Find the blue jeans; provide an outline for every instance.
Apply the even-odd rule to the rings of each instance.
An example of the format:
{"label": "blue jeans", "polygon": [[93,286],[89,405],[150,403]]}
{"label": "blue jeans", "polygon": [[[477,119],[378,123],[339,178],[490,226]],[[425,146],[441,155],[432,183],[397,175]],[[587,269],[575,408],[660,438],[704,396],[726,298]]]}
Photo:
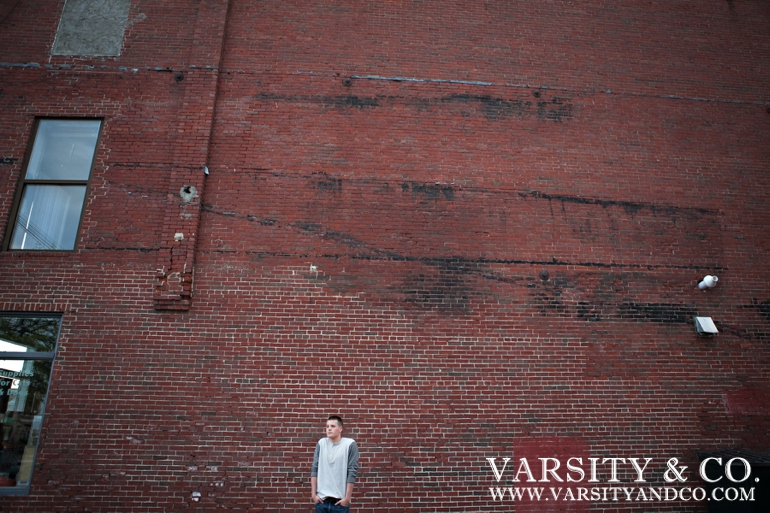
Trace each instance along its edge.
{"label": "blue jeans", "polygon": [[316,513],[350,513],[350,508],[345,506],[337,505],[332,503],[328,503],[320,502],[321,503],[316,503],[315,508]]}

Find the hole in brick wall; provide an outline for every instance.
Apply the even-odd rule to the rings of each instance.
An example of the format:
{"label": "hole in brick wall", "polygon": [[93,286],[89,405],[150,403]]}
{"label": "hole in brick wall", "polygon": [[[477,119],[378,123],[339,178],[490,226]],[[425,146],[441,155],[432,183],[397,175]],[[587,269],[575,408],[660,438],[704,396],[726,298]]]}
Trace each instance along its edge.
{"label": "hole in brick wall", "polygon": [[180,193],[181,198],[184,202],[188,202],[197,197],[197,191],[195,187],[190,185],[186,185],[181,188]]}

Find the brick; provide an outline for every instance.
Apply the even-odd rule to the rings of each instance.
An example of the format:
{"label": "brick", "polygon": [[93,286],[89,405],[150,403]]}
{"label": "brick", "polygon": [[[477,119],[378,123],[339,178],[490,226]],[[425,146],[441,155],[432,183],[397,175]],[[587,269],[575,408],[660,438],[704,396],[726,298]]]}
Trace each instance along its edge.
{"label": "brick", "polygon": [[[259,512],[307,510],[311,455],[327,415],[340,412],[362,452],[362,467],[353,502],[355,511],[511,511],[514,505],[492,501],[488,490],[495,482],[486,457],[652,457],[659,470],[674,456],[691,469],[698,467],[696,451],[737,447],[768,452],[770,377],[768,267],[768,50],[767,3],[742,1],[691,4],[672,2],[558,3],[398,2],[132,2],[119,56],[106,58],[50,55],[64,1],[31,0],[0,8],[0,236],[5,236],[35,117],[99,117],[105,119],[75,252],[3,252],[0,256],[0,311],[63,313],[63,322],[30,496],[2,498],[3,511]],[[692,325],[693,315],[713,316],[720,334],[699,339]],[[636,503],[575,504],[564,510],[639,510]],[[705,502],[653,503],[655,511],[706,511]],[[718,287],[701,293],[695,286],[707,274],[719,275]],[[548,503],[526,502],[516,511],[544,511]]]}

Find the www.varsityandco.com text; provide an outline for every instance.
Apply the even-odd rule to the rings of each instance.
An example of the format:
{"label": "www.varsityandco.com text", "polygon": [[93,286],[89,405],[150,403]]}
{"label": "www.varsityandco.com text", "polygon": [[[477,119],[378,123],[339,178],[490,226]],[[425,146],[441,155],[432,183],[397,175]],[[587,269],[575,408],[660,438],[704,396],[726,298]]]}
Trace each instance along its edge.
{"label": "www.varsityandco.com text", "polygon": [[[703,483],[690,485],[687,466],[679,465],[678,458],[669,458],[662,469],[654,464],[652,458],[592,458],[572,457],[563,462],[557,458],[538,458],[534,465],[526,457],[513,462],[511,458],[486,458],[493,472],[495,483],[489,490],[494,501],[585,501],[589,502],[710,501],[755,501],[755,488],[748,486],[759,482],[759,478],[752,478],[750,462],[738,456],[725,461],[721,458],[706,458],[699,466],[698,473]],[[721,473],[707,472],[708,464],[720,466]],[[634,478],[623,483],[620,474],[630,475]]]}

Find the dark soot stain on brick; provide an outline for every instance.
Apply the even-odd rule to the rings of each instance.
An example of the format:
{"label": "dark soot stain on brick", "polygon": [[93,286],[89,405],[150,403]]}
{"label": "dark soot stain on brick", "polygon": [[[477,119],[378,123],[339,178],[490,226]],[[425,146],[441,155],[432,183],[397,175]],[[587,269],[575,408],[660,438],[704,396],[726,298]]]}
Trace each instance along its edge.
{"label": "dark soot stain on brick", "polygon": [[749,308],[756,309],[761,316],[767,321],[770,322],[770,300],[760,301],[754,298],[749,305],[745,305],[741,308]]}
{"label": "dark soot stain on brick", "polygon": [[629,302],[618,305],[620,317],[626,319],[636,319],[649,322],[678,324],[690,322],[691,318],[696,314],[696,310],[692,306],[679,304],[665,303],[642,303]]}
{"label": "dark soot stain on brick", "polygon": [[[440,99],[444,103],[454,103],[477,104],[485,117],[490,120],[499,120],[509,117],[525,118],[532,115],[531,109],[533,105],[531,101],[512,100],[484,95],[456,94]],[[555,98],[550,101],[537,101],[536,117],[543,121],[561,122],[572,118],[573,105],[562,98]]]}
{"label": "dark soot stain on brick", "polygon": [[403,297],[406,304],[423,310],[436,311],[441,313],[464,314],[470,311],[470,302],[473,292],[467,281],[467,269],[452,263],[439,263],[438,265],[426,267],[423,272],[419,272],[409,275],[396,291]]}
{"label": "dark soot stain on brick", "polygon": [[322,173],[313,173],[312,182],[319,191],[337,193],[342,191],[342,179],[330,176],[326,173],[320,172]]}
{"label": "dark soot stain on brick", "polygon": [[401,183],[402,192],[407,192],[411,190],[413,196],[418,196],[426,200],[438,200],[443,196],[446,200],[451,201],[454,199],[454,189],[451,185],[439,184],[430,184],[411,182],[409,183]]}
{"label": "dark soot stain on brick", "polygon": [[531,102],[527,101],[509,100],[501,98],[497,98],[487,95],[456,94],[441,99],[442,102],[447,103],[457,102],[460,103],[474,103],[479,105],[486,118],[490,120],[496,120],[510,116],[523,117],[528,108],[531,107]]}

